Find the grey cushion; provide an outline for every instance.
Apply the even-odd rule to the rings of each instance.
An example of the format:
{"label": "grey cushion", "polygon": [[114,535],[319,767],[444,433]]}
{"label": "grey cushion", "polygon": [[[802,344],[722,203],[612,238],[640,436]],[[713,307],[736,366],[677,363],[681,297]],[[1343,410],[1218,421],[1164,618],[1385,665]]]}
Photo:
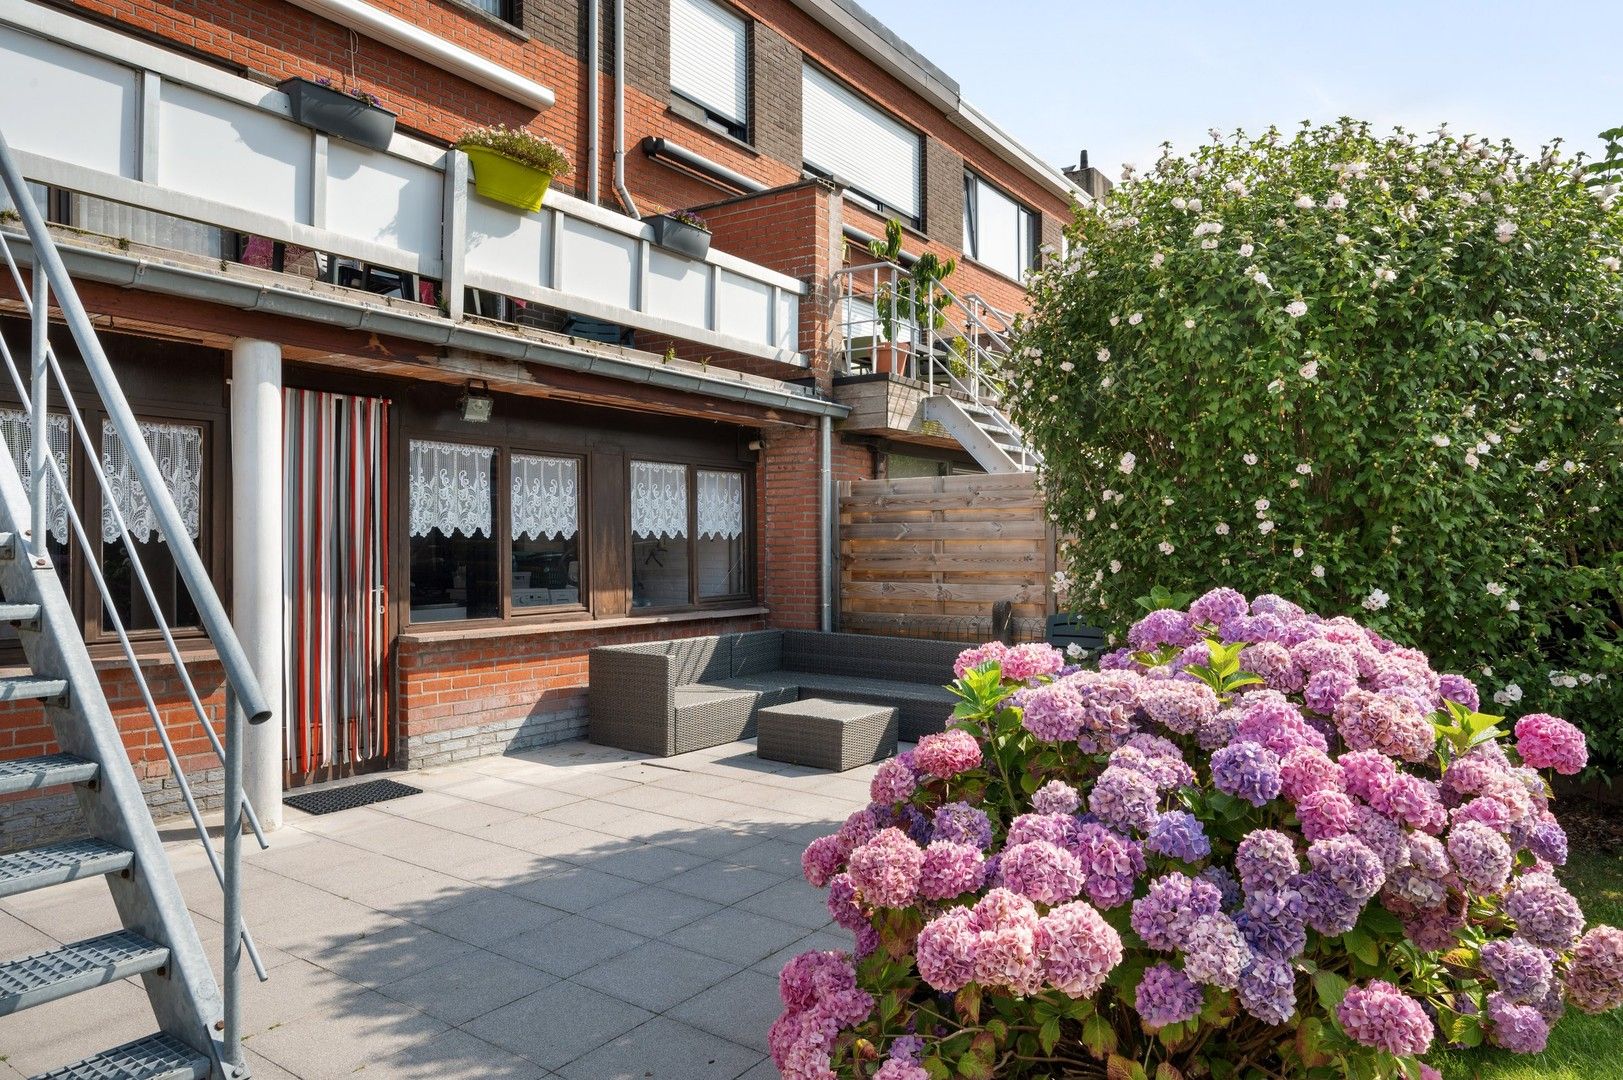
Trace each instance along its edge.
{"label": "grey cushion", "polygon": [[825,674],[890,679],[941,686],[953,680],[952,663],[965,646],[956,643],[853,634],[828,634],[805,631],[784,631],[783,666],[787,669]]}

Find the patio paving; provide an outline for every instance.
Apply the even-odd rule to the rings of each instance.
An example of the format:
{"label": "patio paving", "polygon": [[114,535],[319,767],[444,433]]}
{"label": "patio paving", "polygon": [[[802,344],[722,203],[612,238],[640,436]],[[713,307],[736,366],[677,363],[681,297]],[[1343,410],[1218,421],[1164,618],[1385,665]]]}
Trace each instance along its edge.
{"label": "patio paving", "polygon": [[[872,765],[839,775],[755,759],[750,741],[657,760],[577,741],[515,755],[474,759],[450,767],[397,774],[424,794],[319,818],[290,809],[268,852],[245,844],[244,910],[272,978],[261,985],[244,964],[245,1046],[255,1077],[313,1080],[356,1076],[506,1080],[721,1080],[777,1077],[766,1055],[766,1029],[777,1012],[776,971],[788,957],[806,949],[849,947],[848,935],[831,925],[821,896],[799,876],[799,851],[865,803]],[[151,1012],[136,984],[119,984],[0,1019],[0,1080],[27,1077],[152,1030]],[[104,883],[96,879],[0,901],[0,954],[14,956],[116,927]],[[199,845],[179,821],[164,829],[172,861],[218,970],[221,910],[220,896]]]}

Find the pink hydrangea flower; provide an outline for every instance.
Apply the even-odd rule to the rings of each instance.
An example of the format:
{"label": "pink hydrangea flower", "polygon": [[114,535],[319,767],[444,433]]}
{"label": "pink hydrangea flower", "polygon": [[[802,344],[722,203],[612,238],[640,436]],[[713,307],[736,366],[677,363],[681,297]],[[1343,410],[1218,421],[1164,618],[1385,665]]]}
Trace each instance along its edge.
{"label": "pink hydrangea flower", "polygon": [[929,1080],[929,1075],[923,1067],[915,1063],[892,1058],[884,1063],[873,1075],[873,1080]]}
{"label": "pink hydrangea flower", "polygon": [[802,869],[807,882],[818,889],[824,887],[832,877],[842,869],[848,852],[838,834],[816,838],[810,843],[802,855]]}
{"label": "pink hydrangea flower", "polygon": [[925,854],[915,842],[899,829],[892,827],[882,830],[874,837],[853,851],[849,859],[847,871],[865,901],[879,907],[903,908],[911,905],[916,897]]}
{"label": "pink hydrangea flower", "polygon": [[969,671],[991,662],[1002,662],[1009,648],[1000,642],[989,642],[960,652],[954,664],[954,675],[961,679]]}
{"label": "pink hydrangea flower", "polygon": [[1298,802],[1308,795],[1322,791],[1344,791],[1342,770],[1323,750],[1308,746],[1299,746],[1283,755],[1281,761],[1281,792],[1289,801]]}
{"label": "pink hydrangea flower", "polygon": [[1065,665],[1064,655],[1058,650],[1044,643],[1026,643],[1007,649],[1002,658],[1001,669],[1004,678],[1022,682],[1038,677],[1056,675]]}
{"label": "pink hydrangea flower", "polygon": [[1082,866],[1076,856],[1064,848],[1043,840],[1038,840],[1005,848],[999,866],[1000,878],[1006,887],[1038,903],[1053,905],[1071,900],[1081,892],[1083,884]]}
{"label": "pink hydrangea flower", "polygon": [[949,899],[980,889],[985,876],[985,858],[978,849],[969,845],[938,840],[925,848],[918,887],[918,896],[931,900]]}
{"label": "pink hydrangea flower", "polygon": [[975,768],[981,764],[982,752],[978,740],[970,733],[961,729],[952,729],[947,731],[925,735],[918,741],[913,760],[920,772],[941,779],[947,779]]}
{"label": "pink hydrangea flower", "polygon": [[1033,811],[1040,814],[1071,814],[1076,812],[1080,805],[1080,795],[1076,788],[1059,780],[1054,780],[1045,784],[1033,793],[1031,803]]}
{"label": "pink hydrangea flower", "polygon": [[905,801],[911,797],[917,786],[917,774],[907,761],[898,757],[884,761],[876,770],[870,781],[870,797],[873,803],[883,806]]}
{"label": "pink hydrangea flower", "polygon": [[1434,1039],[1435,1028],[1420,1003],[1408,997],[1390,983],[1374,979],[1364,987],[1352,986],[1336,1009],[1337,1017],[1347,1034],[1360,1043],[1400,1056],[1416,1056],[1426,1052]]}
{"label": "pink hydrangea flower", "polygon": [[1586,933],[1574,950],[1566,981],[1567,999],[1585,1013],[1596,1014],[1623,1007],[1623,931],[1609,926],[1599,926]]}
{"label": "pink hydrangea flower", "polygon": [[915,959],[921,978],[936,990],[951,993],[960,989],[974,979],[976,932],[971,925],[971,909],[955,906],[923,926],[915,944]]}
{"label": "pink hydrangea flower", "polygon": [[1048,983],[1073,998],[1090,997],[1100,989],[1111,972],[1123,959],[1123,946],[1118,932],[1089,904],[1078,901],[1055,907],[1040,921],[1048,943],[1042,963]]}
{"label": "pink hydrangea flower", "polygon": [[1582,732],[1569,722],[1548,714],[1536,713],[1521,717],[1515,726],[1517,752],[1528,765],[1536,769],[1550,768],[1563,775],[1574,775],[1586,767],[1588,758],[1586,740]]}

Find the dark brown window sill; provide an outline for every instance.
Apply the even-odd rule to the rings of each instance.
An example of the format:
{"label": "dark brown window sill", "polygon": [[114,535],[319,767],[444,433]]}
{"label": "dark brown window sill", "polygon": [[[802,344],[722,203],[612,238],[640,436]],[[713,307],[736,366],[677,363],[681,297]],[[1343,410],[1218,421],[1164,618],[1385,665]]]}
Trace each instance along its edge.
{"label": "dark brown window sill", "polygon": [[708,620],[730,619],[766,615],[770,609],[759,605],[742,607],[689,609],[662,615],[625,616],[597,619],[539,622],[521,622],[512,624],[408,630],[398,637],[402,644],[435,644],[463,640],[480,640],[547,635]]}

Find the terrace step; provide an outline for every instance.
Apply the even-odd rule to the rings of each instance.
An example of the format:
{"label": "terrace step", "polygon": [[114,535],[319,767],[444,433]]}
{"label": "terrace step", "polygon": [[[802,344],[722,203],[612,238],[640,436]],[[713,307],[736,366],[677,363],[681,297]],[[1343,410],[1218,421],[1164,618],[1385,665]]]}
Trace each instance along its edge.
{"label": "terrace step", "polygon": [[169,949],[129,931],[121,930],[106,935],[44,951],[0,964],[0,1015],[8,1015],[130,977],[162,968],[168,961]]}
{"label": "terrace step", "polygon": [[0,678],[0,701],[11,701],[54,698],[64,695],[68,687],[64,679],[44,678],[30,675],[28,676],[11,676]]}
{"label": "terrace step", "polygon": [[71,755],[58,753],[0,762],[0,795],[12,794],[21,791],[41,789],[59,785],[83,783],[93,779],[99,770],[97,764]]}
{"label": "terrace step", "polygon": [[30,1080],[206,1080],[210,1073],[209,1058],[167,1034],[155,1034],[34,1077]]}
{"label": "terrace step", "polygon": [[52,843],[0,856],[0,897],[12,896],[78,879],[114,873],[128,868],[134,862],[132,853],[107,842],[93,838],[77,838]]}
{"label": "terrace step", "polygon": [[39,605],[30,603],[0,603],[0,622],[6,622],[16,624],[27,624],[37,628],[40,611]]}

